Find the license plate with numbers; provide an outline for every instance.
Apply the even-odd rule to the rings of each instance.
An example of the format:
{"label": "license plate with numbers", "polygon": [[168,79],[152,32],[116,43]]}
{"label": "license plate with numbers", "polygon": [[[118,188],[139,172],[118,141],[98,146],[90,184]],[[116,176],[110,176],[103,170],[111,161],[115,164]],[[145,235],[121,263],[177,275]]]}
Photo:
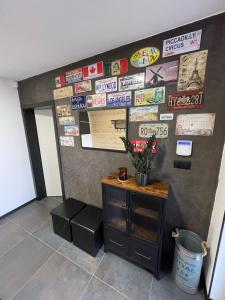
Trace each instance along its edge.
{"label": "license plate with numbers", "polygon": [[156,138],[167,138],[168,136],[168,124],[162,123],[156,123],[152,124],[141,124],[139,127],[139,137],[145,138],[149,138],[150,137],[154,134],[156,135]]}

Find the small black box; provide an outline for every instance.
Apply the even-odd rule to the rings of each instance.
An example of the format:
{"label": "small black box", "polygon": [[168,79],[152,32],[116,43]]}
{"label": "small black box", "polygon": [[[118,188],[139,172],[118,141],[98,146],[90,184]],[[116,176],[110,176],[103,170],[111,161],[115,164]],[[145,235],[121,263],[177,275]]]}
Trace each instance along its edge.
{"label": "small black box", "polygon": [[80,248],[91,255],[96,257],[97,252],[101,247],[103,243],[103,228],[102,213],[102,209],[93,206],[87,205],[82,211],[71,220],[73,243]]}
{"label": "small black box", "polygon": [[70,242],[72,241],[72,235],[70,223],[71,219],[79,213],[79,212],[87,205],[82,202],[78,200],[72,199],[74,198],[69,198],[63,203],[58,206],[51,211],[53,226],[54,232],[58,235]]}

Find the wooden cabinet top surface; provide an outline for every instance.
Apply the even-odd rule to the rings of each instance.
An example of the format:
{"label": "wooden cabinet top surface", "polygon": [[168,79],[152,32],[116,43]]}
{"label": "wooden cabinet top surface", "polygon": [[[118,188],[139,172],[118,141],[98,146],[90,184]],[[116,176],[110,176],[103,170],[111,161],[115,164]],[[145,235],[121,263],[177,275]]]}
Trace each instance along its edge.
{"label": "wooden cabinet top surface", "polygon": [[166,182],[161,181],[153,182],[149,185],[144,187],[142,186],[137,185],[136,180],[135,178],[130,178],[125,182],[121,182],[116,179],[110,179],[106,177],[102,179],[102,183],[108,185],[109,185],[120,188],[146,194],[153,196],[159,197],[164,199],[168,199],[169,188],[169,184]]}

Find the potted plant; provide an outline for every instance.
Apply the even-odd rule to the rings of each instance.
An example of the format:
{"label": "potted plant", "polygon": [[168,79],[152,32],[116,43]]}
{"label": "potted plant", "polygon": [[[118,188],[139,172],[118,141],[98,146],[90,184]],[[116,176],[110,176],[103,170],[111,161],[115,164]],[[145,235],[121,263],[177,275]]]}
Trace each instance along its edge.
{"label": "potted plant", "polygon": [[156,137],[157,136],[153,135],[146,141],[144,140],[140,141],[134,140],[130,140],[124,137],[121,137],[122,142],[123,141],[125,148],[130,154],[132,163],[136,171],[135,175],[137,184],[143,186],[149,185],[149,181],[151,169],[151,163],[155,154],[157,153],[157,142]]}

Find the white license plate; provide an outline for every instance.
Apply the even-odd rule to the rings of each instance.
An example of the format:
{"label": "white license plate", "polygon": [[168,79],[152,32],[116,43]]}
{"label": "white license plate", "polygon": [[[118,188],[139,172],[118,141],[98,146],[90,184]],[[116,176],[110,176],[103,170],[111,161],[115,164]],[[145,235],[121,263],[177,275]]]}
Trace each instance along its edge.
{"label": "white license plate", "polygon": [[156,135],[156,138],[167,138],[168,136],[168,124],[164,123],[157,123],[153,124],[141,124],[139,127],[139,137],[145,138],[149,138],[150,137],[154,134]]}

